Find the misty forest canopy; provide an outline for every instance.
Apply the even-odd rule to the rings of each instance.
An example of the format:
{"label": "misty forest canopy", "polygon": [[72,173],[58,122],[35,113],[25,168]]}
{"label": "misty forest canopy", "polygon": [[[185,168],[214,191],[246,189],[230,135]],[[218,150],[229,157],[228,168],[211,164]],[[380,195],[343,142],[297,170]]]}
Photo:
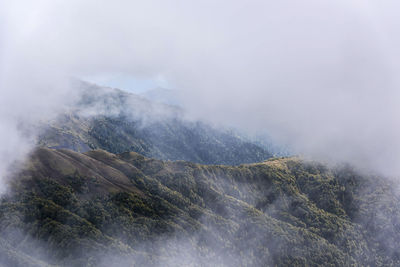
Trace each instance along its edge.
{"label": "misty forest canopy", "polygon": [[151,102],[136,95],[117,90],[79,82],[80,98],[56,119],[39,124],[42,129],[34,152],[9,182],[9,192],[2,196],[0,204],[0,264],[7,266],[245,266],[398,266],[400,262],[397,241],[400,237],[400,210],[397,204],[400,200],[395,183],[377,176],[361,174],[349,165],[329,167],[319,163],[305,161],[295,157],[273,157],[268,148],[277,148],[272,144],[257,142],[230,129],[218,129],[204,122],[188,120],[180,108]]}
{"label": "misty forest canopy", "polygon": [[217,165],[200,165],[182,161],[168,162],[147,158],[133,152],[114,154],[101,150],[89,151],[83,154],[71,151],[40,148],[32,156],[27,166],[12,183],[12,190],[0,203],[1,240],[0,259],[5,266],[42,266],[54,264],[65,266],[288,266],[398,266],[400,262],[397,246],[400,211],[398,207],[399,197],[391,183],[373,176],[361,176],[348,167],[329,169],[321,164],[304,162],[295,158],[278,158],[259,163],[234,167]]}

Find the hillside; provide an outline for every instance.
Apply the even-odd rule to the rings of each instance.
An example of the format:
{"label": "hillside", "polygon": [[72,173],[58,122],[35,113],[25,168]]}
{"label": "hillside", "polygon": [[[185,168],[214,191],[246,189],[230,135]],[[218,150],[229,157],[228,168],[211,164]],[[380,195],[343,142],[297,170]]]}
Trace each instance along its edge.
{"label": "hillside", "polygon": [[347,166],[330,169],[320,164],[302,161],[296,158],[275,158],[264,162],[237,166],[201,165],[182,161],[172,162],[148,158],[136,153],[113,154],[102,150],[89,151],[83,154],[67,150],[41,148],[35,152],[16,179],[12,180],[9,195],[4,196],[0,204],[0,259],[5,266],[41,266],[45,263],[66,266],[291,266],[398,266],[400,262],[396,244],[400,237],[398,229],[400,212],[397,206],[399,199],[391,182],[377,177],[360,175]]}
{"label": "hillside", "polygon": [[38,140],[39,145],[54,148],[65,148],[80,152],[84,152],[93,149],[103,149],[114,153],[137,152],[145,156],[165,160],[184,160],[204,164],[215,164],[238,165],[244,163],[250,163],[262,161],[273,156],[266,144],[257,143],[231,130],[214,127],[206,123],[185,118],[184,111],[176,107],[151,102],[136,95],[124,92],[116,89],[99,87],[95,85],[79,82],[76,86],[79,91],[79,97],[76,104],[72,106],[64,113],[51,122],[40,126],[44,129]]}

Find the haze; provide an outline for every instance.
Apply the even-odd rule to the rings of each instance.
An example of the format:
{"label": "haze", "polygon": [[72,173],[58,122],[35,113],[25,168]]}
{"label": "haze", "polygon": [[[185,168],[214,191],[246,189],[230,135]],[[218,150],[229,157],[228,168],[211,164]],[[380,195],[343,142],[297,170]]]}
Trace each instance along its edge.
{"label": "haze", "polygon": [[400,175],[399,106],[399,19],[396,13],[400,5],[395,1],[215,1],[56,1],[14,1],[1,0],[0,5],[0,94],[0,159],[7,159],[0,169],[0,175],[4,174],[12,161],[27,153],[32,145],[31,137],[22,134],[21,126],[54,116],[66,102],[73,99],[68,82],[69,77],[87,77],[97,75],[121,74],[148,80],[163,79],[174,88],[179,89],[188,112],[193,117],[234,126],[251,131],[267,130],[276,141],[290,145],[296,152],[316,159],[337,162],[347,161],[360,167],[394,176]]}

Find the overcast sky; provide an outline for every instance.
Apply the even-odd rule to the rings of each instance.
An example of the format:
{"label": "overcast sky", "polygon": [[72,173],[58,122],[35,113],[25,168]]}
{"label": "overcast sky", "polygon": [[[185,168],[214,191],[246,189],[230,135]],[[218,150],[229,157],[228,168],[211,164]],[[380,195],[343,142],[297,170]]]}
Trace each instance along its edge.
{"label": "overcast sky", "polygon": [[[399,77],[400,45],[398,1],[372,0],[302,1],[237,1],[233,0],[173,1],[168,0],[152,1],[66,1],[50,0],[36,1],[0,0],[0,143],[0,155],[10,159],[9,153],[26,140],[18,137],[17,119],[30,122],[46,118],[56,113],[60,104],[71,98],[66,77],[113,77],[115,83],[125,84],[127,78],[143,82],[146,86],[164,84],[181,90],[187,110],[194,117],[226,123],[250,130],[266,130],[277,140],[289,144],[299,153],[322,160],[346,161],[390,175],[400,175]],[[11,138],[16,138],[14,143],[7,142]]]}

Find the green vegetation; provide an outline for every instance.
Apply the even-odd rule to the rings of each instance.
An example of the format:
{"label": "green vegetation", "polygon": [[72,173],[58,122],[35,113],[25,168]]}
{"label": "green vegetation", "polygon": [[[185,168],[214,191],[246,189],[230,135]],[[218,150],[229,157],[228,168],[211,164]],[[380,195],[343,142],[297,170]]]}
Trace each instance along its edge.
{"label": "green vegetation", "polygon": [[397,205],[399,198],[391,182],[381,178],[358,174],[348,166],[332,169],[317,163],[304,162],[295,158],[276,158],[260,163],[233,167],[217,165],[209,166],[180,161],[174,162],[151,159],[132,152],[117,155],[99,150],[82,154],[66,150],[38,149],[32,156],[30,162],[11,185],[12,193],[2,198],[0,205],[0,262],[6,266],[39,266],[48,265],[85,266],[134,266],[153,265],[159,263],[163,266],[189,265],[268,266],[399,266],[400,260],[396,242],[400,239],[399,223],[400,211]]}

